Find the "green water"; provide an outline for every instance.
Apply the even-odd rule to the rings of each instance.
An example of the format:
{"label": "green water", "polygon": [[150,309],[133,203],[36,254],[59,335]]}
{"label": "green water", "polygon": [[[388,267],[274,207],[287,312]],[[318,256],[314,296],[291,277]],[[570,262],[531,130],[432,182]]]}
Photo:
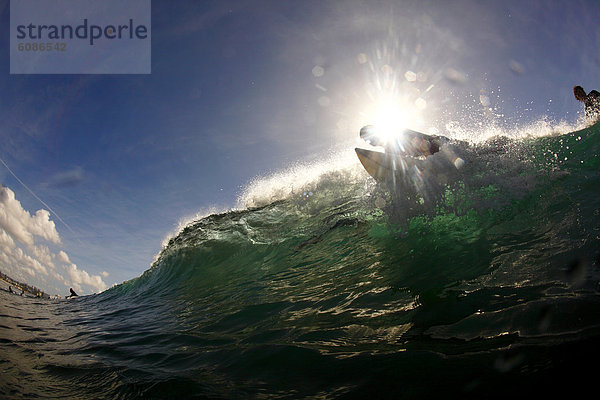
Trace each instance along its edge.
{"label": "green water", "polygon": [[[518,393],[539,396],[576,395],[594,386],[594,372],[587,366],[600,355],[599,269],[600,233],[599,171],[600,126],[569,134],[521,141],[499,140],[478,145],[456,145],[467,164],[444,183],[407,182],[395,187],[376,184],[355,166],[323,172],[282,195],[269,196],[259,190],[245,197],[253,207],[205,217],[189,224],[169,241],[149,270],[140,277],[98,295],[60,303],[33,304],[24,298],[18,306],[3,306],[1,322],[3,382],[0,386],[2,397],[24,397],[133,398],[403,398],[428,397],[459,398],[504,397]],[[24,318],[22,310],[45,321]]]}

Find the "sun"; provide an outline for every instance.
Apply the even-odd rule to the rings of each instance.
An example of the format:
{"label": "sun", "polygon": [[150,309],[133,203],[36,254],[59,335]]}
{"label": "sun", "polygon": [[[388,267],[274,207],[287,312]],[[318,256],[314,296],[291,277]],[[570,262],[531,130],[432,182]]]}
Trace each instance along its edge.
{"label": "sun", "polygon": [[423,121],[421,114],[421,110],[414,104],[400,97],[394,97],[390,96],[384,98],[377,102],[374,102],[370,110],[365,113],[368,122],[374,126],[374,132],[383,143],[388,143],[393,139],[399,137],[405,129],[417,129],[422,125]]}
{"label": "sun", "polygon": [[376,129],[378,136],[386,143],[401,133],[407,126],[410,123],[407,117],[401,108],[396,104],[387,102],[377,106],[374,121],[374,125]]}

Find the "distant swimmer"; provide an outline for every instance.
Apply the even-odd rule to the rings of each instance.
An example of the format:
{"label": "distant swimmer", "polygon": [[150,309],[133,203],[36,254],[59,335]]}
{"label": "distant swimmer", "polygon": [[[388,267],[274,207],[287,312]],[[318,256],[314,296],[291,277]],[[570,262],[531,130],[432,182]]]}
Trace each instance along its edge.
{"label": "distant swimmer", "polygon": [[76,297],[79,295],[72,289],[74,288],[70,288],[70,291],[71,295],[69,296],[64,297],[66,298]]}
{"label": "distant swimmer", "polygon": [[581,86],[574,86],[573,91],[574,95],[577,100],[584,103],[585,109],[585,114],[588,119],[595,121],[600,117],[600,92],[593,90],[587,95],[585,91]]}
{"label": "distant swimmer", "polygon": [[14,294],[14,291],[13,291],[11,286],[9,286],[9,292],[13,294]]}

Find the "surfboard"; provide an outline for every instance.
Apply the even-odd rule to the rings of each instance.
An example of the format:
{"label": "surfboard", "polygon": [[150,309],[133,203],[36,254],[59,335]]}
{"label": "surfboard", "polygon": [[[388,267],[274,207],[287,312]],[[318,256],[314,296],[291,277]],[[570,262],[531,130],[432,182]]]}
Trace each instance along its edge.
{"label": "surfboard", "polygon": [[379,181],[394,180],[399,177],[414,169],[415,166],[419,167],[425,160],[420,159],[409,156],[403,156],[395,154],[389,155],[382,151],[372,150],[361,148],[355,148],[355,151],[362,165],[370,176]]}
{"label": "surfboard", "polygon": [[388,142],[385,146],[376,135],[376,129],[371,125],[367,125],[360,130],[360,137],[371,145],[385,147],[385,151],[374,150],[362,148],[355,149],[360,162],[368,173],[374,178],[379,181],[391,180],[396,181],[400,178],[404,177],[407,173],[414,172],[415,167],[421,170],[425,162],[426,158],[440,151],[440,147],[449,140],[445,137],[428,135],[409,129],[402,129],[392,142]]}

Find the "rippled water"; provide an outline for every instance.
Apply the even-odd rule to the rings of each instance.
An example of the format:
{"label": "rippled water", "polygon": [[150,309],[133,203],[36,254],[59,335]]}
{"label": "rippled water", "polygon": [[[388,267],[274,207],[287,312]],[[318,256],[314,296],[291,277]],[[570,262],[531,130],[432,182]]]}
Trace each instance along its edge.
{"label": "rippled water", "polygon": [[190,223],[166,245],[150,269],[140,277],[97,295],[62,301],[33,300],[0,292],[0,396],[7,398],[329,398],[504,397],[517,394],[536,396],[578,395],[595,386],[594,363],[600,354],[600,268],[600,172],[600,125],[567,135],[519,141],[498,140],[475,146],[456,142],[456,150],[466,161],[465,167],[442,182],[408,181],[394,188],[375,184],[357,165],[327,169],[287,190],[264,190],[273,183],[258,182],[243,195],[249,209],[211,215]]}

